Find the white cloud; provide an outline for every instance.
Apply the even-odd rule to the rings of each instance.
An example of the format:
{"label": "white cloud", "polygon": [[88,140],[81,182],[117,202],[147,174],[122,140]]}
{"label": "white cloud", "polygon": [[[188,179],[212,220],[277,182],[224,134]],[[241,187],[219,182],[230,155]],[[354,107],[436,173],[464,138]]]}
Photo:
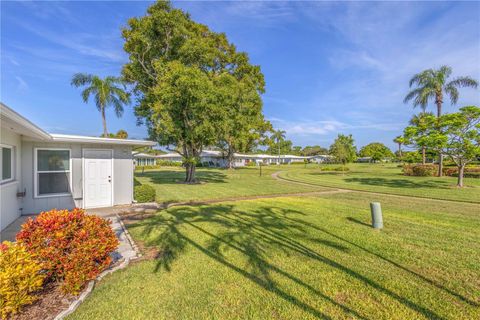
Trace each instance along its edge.
{"label": "white cloud", "polygon": [[395,131],[401,129],[401,123],[391,122],[372,122],[363,120],[351,123],[348,123],[336,120],[322,120],[318,121],[304,120],[292,121],[273,117],[269,118],[274,126],[286,131],[289,136],[318,136],[335,134],[340,133],[345,133],[353,130],[372,129],[383,131]]}
{"label": "white cloud", "polygon": [[27,22],[16,19],[11,19],[15,24],[32,33],[52,43],[60,46],[66,49],[72,50],[83,55],[100,58],[114,62],[123,62],[127,59],[125,54],[122,50],[120,37],[118,33],[113,35],[103,34],[94,34],[83,32],[69,32],[69,30],[60,30],[50,31],[31,21]]}
{"label": "white cloud", "polygon": [[25,93],[29,88],[28,84],[27,83],[24,79],[19,76],[15,76],[15,79],[18,81],[17,90],[18,93]]}

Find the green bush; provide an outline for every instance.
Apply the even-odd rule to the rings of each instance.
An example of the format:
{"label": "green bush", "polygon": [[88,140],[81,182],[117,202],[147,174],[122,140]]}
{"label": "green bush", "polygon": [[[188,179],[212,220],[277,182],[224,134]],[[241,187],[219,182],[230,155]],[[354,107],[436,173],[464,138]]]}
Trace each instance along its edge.
{"label": "green bush", "polygon": [[135,170],[139,171],[153,169],[159,169],[162,167],[159,165],[152,165],[138,166],[138,164],[135,168]]}
{"label": "green bush", "polygon": [[438,166],[433,164],[424,164],[426,165],[418,164],[407,164],[403,166],[403,171],[404,175],[409,176],[435,176],[438,170]]}
{"label": "green bush", "polygon": [[182,166],[182,162],[178,161],[161,160],[157,160],[157,165],[160,166],[171,166],[178,167]]}
{"label": "green bush", "polygon": [[348,171],[351,170],[347,167],[338,166],[338,167],[327,166],[325,167],[321,167],[321,171]]}
{"label": "green bush", "polygon": [[252,161],[245,164],[247,165],[245,166],[252,167],[256,166],[256,162],[255,161]]}
{"label": "green bush", "polygon": [[140,185],[134,187],[134,196],[136,201],[140,203],[151,202],[155,201],[156,193],[155,189],[152,186],[148,185]]}

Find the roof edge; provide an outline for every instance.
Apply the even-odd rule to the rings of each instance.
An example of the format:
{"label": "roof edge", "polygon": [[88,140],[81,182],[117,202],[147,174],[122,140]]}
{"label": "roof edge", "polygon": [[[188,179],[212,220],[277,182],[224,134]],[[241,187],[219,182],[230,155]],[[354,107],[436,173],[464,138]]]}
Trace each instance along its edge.
{"label": "roof edge", "polygon": [[60,142],[67,142],[90,143],[104,143],[120,145],[146,146],[155,146],[157,142],[144,140],[124,139],[111,138],[93,137],[77,135],[55,134],[51,134],[53,141]]}
{"label": "roof edge", "polygon": [[52,136],[29,120],[24,117],[6,105],[2,102],[0,102],[0,106],[1,114],[7,118],[19,124],[29,130],[33,132],[35,138],[39,138],[43,140],[52,140]]}

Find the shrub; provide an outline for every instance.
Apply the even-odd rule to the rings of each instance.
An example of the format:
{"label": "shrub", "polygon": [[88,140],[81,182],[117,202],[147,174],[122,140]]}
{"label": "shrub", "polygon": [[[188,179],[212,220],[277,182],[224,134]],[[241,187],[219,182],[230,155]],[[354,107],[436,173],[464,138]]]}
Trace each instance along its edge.
{"label": "shrub", "polygon": [[31,293],[41,288],[45,277],[41,272],[42,267],[36,262],[33,255],[27,251],[25,247],[19,243],[3,242],[0,246],[0,315],[2,319],[6,319],[9,314],[14,314],[19,310],[21,306],[32,303],[37,298]]}
{"label": "shrub", "polygon": [[156,193],[155,189],[152,186],[148,185],[140,185],[134,187],[134,196],[136,201],[142,203],[155,201]]}
{"label": "shrub", "polygon": [[437,165],[429,164],[421,165],[423,164],[407,164],[403,166],[403,171],[404,175],[409,176],[435,176],[438,170],[438,166]]}
{"label": "shrub", "polygon": [[157,160],[157,165],[160,166],[173,166],[178,167],[182,166],[182,162],[181,161],[177,161],[161,160]]}
{"label": "shrub", "polygon": [[81,209],[76,208],[72,210],[54,210],[43,212],[35,219],[29,219],[22,227],[16,238],[18,242],[24,244],[28,251],[35,254],[50,280],[62,280],[62,289],[66,292],[75,294],[79,292],[84,284],[88,281],[95,278],[99,273],[110,265],[111,261],[110,254],[118,247],[118,241],[108,221],[95,215],[88,215]]}
{"label": "shrub", "polygon": [[[480,167],[476,166],[467,166],[464,170],[464,177],[469,178],[480,178]],[[457,177],[458,175],[458,167],[444,167],[443,170],[444,175],[448,176]]]}
{"label": "shrub", "polygon": [[325,167],[321,167],[321,171],[348,171],[351,170],[347,167],[338,166],[338,167],[327,166]]}
{"label": "shrub", "polygon": [[247,165],[244,166],[253,167],[257,165],[255,161],[251,161],[245,164]]}

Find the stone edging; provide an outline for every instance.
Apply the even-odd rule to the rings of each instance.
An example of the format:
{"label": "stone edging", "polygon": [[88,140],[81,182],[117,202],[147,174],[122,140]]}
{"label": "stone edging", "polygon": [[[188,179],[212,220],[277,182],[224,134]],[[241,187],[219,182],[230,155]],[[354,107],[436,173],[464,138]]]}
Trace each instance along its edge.
{"label": "stone edging", "polygon": [[60,312],[53,320],[63,320],[67,316],[74,312],[78,307],[88,296],[93,290],[96,282],[100,281],[103,277],[116,271],[123,268],[127,267],[131,260],[139,259],[142,255],[140,251],[128,232],[124,224],[120,218],[118,214],[115,214],[124,232],[128,242],[136,253],[135,257],[130,258],[126,258],[123,262],[116,266],[108,269],[99,274],[94,280],[89,281],[84,291],[80,294],[78,298],[71,303],[68,308]]}

